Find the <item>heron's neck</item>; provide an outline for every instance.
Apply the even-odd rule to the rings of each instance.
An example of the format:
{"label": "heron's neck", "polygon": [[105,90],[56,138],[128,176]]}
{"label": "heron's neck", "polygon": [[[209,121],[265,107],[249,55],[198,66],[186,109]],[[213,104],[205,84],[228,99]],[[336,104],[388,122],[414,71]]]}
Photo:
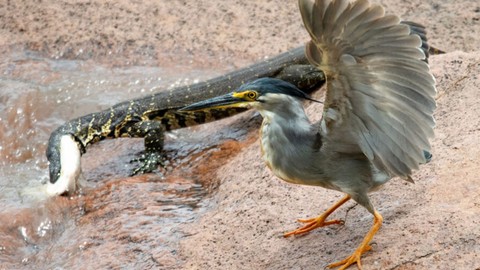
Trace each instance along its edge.
{"label": "heron's neck", "polygon": [[[264,118],[262,125],[261,135],[262,137],[262,146],[266,148],[270,148],[275,151],[281,151],[284,149],[295,148],[296,149],[304,147],[312,142],[312,145],[315,139],[314,130],[301,104],[285,104],[277,111],[261,111],[261,113]],[[281,145],[282,149],[278,149]]]}
{"label": "heron's neck", "polygon": [[263,157],[267,164],[277,176],[288,182],[303,183],[301,177],[303,171],[312,169],[314,165],[310,163],[318,152],[318,136],[305,113],[305,112],[299,101],[294,101],[299,103],[282,104],[282,106],[276,106],[277,111],[260,111],[264,118],[261,130],[261,142]]}
{"label": "heron's neck", "polygon": [[287,130],[291,129],[296,130],[299,132],[305,131],[308,132],[311,128],[311,124],[306,114],[302,103],[297,99],[291,98],[289,102],[283,102],[279,104],[275,104],[270,108],[262,110],[262,109],[259,110],[262,115],[264,119],[264,123],[266,123],[274,125],[281,130]]}

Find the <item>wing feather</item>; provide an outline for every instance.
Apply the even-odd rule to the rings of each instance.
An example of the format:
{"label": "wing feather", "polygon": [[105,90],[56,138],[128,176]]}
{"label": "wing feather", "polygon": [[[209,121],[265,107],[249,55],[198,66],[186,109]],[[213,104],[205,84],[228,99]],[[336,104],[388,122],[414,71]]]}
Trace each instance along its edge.
{"label": "wing feather", "polygon": [[322,120],[323,131],[329,142],[336,145],[339,152],[361,151],[377,168],[390,174],[408,179],[413,169],[417,169],[420,163],[425,162],[424,150],[430,150],[429,138],[433,136],[434,119],[433,115],[436,105],[434,98],[436,94],[435,81],[426,62],[426,40],[423,26],[408,22],[403,25],[397,16],[385,15],[384,9],[378,5],[372,5],[366,0],[351,2],[344,0],[299,0],[300,9],[305,26],[312,39],[306,46],[306,55],[310,62],[323,70],[327,77],[327,92]]}

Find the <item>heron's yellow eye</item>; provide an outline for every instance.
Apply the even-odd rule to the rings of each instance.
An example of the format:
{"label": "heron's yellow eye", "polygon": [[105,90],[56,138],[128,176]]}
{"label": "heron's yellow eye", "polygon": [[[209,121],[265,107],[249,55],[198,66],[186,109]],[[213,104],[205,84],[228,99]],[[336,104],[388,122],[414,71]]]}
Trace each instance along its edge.
{"label": "heron's yellow eye", "polygon": [[253,101],[254,100],[256,100],[257,96],[257,92],[253,91],[248,91],[245,95],[246,98]]}

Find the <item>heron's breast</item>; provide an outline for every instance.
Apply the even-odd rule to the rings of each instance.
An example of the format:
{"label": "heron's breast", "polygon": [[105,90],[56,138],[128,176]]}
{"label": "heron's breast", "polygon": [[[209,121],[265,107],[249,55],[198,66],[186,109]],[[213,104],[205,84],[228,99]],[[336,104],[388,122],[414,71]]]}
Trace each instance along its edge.
{"label": "heron's breast", "polygon": [[279,162],[282,157],[279,157],[282,155],[279,150],[281,150],[282,144],[276,137],[269,136],[270,129],[271,127],[268,121],[264,121],[260,130],[261,146],[261,151],[262,157],[264,161],[267,166],[274,174],[274,175],[287,182],[299,184],[302,184],[302,181],[294,179],[287,174],[282,168],[281,162]]}
{"label": "heron's breast", "polygon": [[264,120],[260,129],[260,138],[261,154],[264,161],[268,167],[272,170],[272,155],[271,142],[268,135],[269,131],[269,125],[268,121]]}

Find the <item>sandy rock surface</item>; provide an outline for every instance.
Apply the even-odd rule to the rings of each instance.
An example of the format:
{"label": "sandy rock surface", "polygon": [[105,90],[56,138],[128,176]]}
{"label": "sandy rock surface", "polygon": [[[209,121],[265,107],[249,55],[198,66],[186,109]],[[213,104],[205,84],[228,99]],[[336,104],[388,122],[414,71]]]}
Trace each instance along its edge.
{"label": "sandy rock surface", "polygon": [[[363,263],[366,269],[480,269],[480,150],[478,145],[480,133],[480,4],[477,0],[449,1],[405,1],[381,0],[387,11],[427,26],[430,43],[448,54],[431,57],[431,68],[437,80],[438,98],[436,137],[433,141],[433,160],[415,173],[413,185],[395,178],[371,196],[377,210],[383,214],[384,225],[374,239],[373,250],[364,256]],[[156,65],[165,61],[175,61],[197,65],[240,66],[268,55],[273,55],[303,43],[307,40],[295,1],[159,1],[51,1],[32,2],[25,0],[0,2],[0,53],[9,53],[13,50],[33,50],[55,58],[83,59],[113,65]],[[193,223],[177,225],[186,236],[179,240],[179,249],[175,255],[151,252],[155,263],[137,264],[151,268],[212,269],[322,269],[326,264],[344,258],[358,245],[371,224],[372,218],[366,211],[350,202],[335,213],[333,217],[346,219],[345,225],[319,229],[305,236],[285,239],[282,234],[299,226],[295,219],[316,216],[342,196],[338,193],[320,188],[298,186],[285,183],[273,176],[261,161],[258,141],[252,140],[234,158],[224,158],[225,165],[216,171],[205,172],[207,176],[221,183],[208,200],[208,209]],[[312,105],[307,109],[312,118],[318,118],[319,105]],[[91,250],[82,259],[87,261],[103,255]],[[169,260],[180,260],[181,264],[169,264]],[[105,226],[105,233],[116,228]],[[110,199],[109,204],[115,204],[117,200]],[[141,193],[137,199],[148,197]]]}

